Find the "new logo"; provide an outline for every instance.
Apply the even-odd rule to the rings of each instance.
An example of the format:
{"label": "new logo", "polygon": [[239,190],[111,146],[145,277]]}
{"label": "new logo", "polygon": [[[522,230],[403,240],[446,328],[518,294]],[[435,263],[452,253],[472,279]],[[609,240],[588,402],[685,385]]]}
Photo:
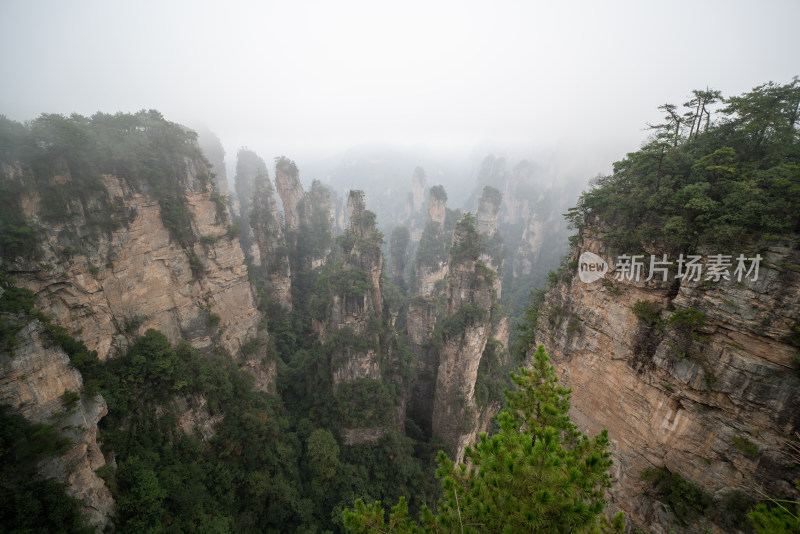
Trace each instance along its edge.
{"label": "new logo", "polygon": [[608,272],[608,264],[603,258],[598,255],[588,251],[584,251],[579,258],[578,272],[580,280],[585,283],[590,283],[600,279]]}

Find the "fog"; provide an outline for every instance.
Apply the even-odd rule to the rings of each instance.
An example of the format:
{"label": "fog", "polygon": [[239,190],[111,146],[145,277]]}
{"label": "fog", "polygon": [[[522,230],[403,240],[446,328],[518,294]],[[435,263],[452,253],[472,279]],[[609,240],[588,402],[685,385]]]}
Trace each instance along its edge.
{"label": "fog", "polygon": [[609,171],[612,162],[638,147],[647,135],[645,123],[659,121],[658,104],[686,102],[692,89],[710,87],[732,96],[768,81],[787,82],[798,73],[800,3],[793,0],[757,2],[463,2],[253,2],[141,1],[137,2],[4,0],[0,5],[0,73],[0,114],[24,122],[46,112],[67,114],[158,109],[170,120],[211,129],[221,138],[231,163],[240,145],[254,149],[268,161],[281,153],[295,159],[300,167],[323,173],[323,162],[354,146],[377,146],[469,157],[490,151],[556,155],[586,177]]}

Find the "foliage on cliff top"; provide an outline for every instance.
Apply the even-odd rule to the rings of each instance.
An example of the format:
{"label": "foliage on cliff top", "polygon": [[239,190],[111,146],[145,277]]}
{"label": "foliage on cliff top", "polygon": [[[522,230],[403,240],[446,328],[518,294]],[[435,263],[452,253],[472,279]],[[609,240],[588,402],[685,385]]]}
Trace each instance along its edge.
{"label": "foliage on cliff top", "polygon": [[476,218],[470,213],[466,213],[456,225],[454,233],[455,236],[453,244],[450,250],[450,260],[451,266],[469,261],[478,261],[484,249],[482,237],[476,228]]}
{"label": "foliage on cliff top", "polygon": [[[694,98],[685,104],[684,115],[671,103],[658,108],[666,113],[665,123],[651,126],[655,133],[642,148],[614,164],[612,175],[595,178],[592,189],[582,194],[576,207],[567,215],[573,225],[580,227],[598,216],[608,231],[604,239],[613,248],[629,252],[640,250],[644,243],[659,241],[675,249],[690,250],[702,244],[732,246],[748,235],[764,232],[779,234],[800,232],[800,81],[796,78],[785,85],[769,82],[737,97],[721,98],[718,91],[694,91]],[[712,121],[711,108],[720,98],[724,105],[719,111],[721,119]]]}
{"label": "foliage on cliff top", "polygon": [[[507,395],[508,407],[497,416],[501,428],[491,439],[482,433],[474,447],[466,449],[465,454],[471,465],[455,465],[443,452],[439,452],[437,476],[441,479],[444,493],[436,514],[424,507],[419,524],[410,518],[404,498],[393,508],[387,522],[381,502],[366,505],[362,500],[356,501],[355,508],[344,511],[345,526],[355,532],[392,532],[399,533],[422,532],[588,532],[597,526],[605,504],[602,492],[610,485],[608,438],[606,431],[591,439],[578,432],[568,417],[570,390],[558,386],[554,370],[543,348],[535,353],[533,368],[511,376],[519,389]],[[622,518],[617,517],[614,526],[615,531],[623,531]]]}
{"label": "foliage on cliff top", "polygon": [[442,185],[437,185],[430,188],[430,192],[429,190],[430,198],[434,198],[441,202],[446,202],[448,198],[446,191]]}
{"label": "foliage on cliff top", "polygon": [[[202,161],[207,164],[197,143],[195,133],[167,120],[156,110],[142,111],[135,114],[118,113],[113,115],[100,113],[87,117],[76,114],[67,117],[55,114],[44,114],[23,126],[0,115],[0,162],[21,170],[21,176],[0,175],[0,251],[14,255],[23,252],[18,241],[30,238],[35,234],[21,211],[21,199],[25,194],[35,190],[41,200],[43,219],[57,222],[72,217],[76,202],[81,205],[88,223],[107,230],[116,228],[123,222],[119,208],[101,195],[99,205],[88,201],[104,189],[102,174],[121,176],[134,188],[147,188],[159,201],[165,224],[175,238],[185,245],[193,241],[190,229],[190,216],[185,204],[184,184],[189,169],[187,160]],[[202,166],[197,176],[201,184],[209,185],[211,176]]]}
{"label": "foliage on cliff top", "polygon": [[488,185],[484,186],[480,199],[481,202],[489,202],[493,206],[495,210],[499,210],[502,203],[502,193],[496,188]]}

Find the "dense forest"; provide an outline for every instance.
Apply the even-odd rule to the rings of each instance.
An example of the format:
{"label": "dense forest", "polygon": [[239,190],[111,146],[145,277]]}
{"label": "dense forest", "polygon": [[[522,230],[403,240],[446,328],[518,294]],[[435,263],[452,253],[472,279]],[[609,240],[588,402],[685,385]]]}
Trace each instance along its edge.
{"label": "dense forest", "polygon": [[[544,286],[518,320],[507,349],[496,337],[504,306],[495,289],[501,285],[516,307],[531,278],[514,282],[502,267],[506,253],[500,232],[484,235],[474,214],[445,209],[441,222],[426,223],[411,260],[407,259],[410,230],[399,224],[390,239],[392,278],[382,272],[384,238],[363,196],[351,191],[349,227],[337,229],[330,222],[331,194],[318,184],[300,200],[296,225],[270,206],[274,193],[266,167],[253,153],[241,152],[236,186],[242,210],[237,213],[219,190],[192,132],[151,111],[132,115],[44,116],[24,125],[0,117],[0,160],[4,165],[0,188],[0,350],[11,359],[21,330],[34,320],[42,324],[49,343],[62,348],[83,378],[84,392],[63,394],[63,411],[68,414],[83,397],[103,396],[109,412],[98,424],[106,464],[98,471],[117,503],[113,527],[120,532],[624,532],[623,516],[607,517],[605,493],[612,483],[608,433],[586,437],[568,418],[571,390],[561,387],[547,355],[534,336]],[[612,249],[633,253],[653,244],[668,252],[687,252],[800,233],[800,81],[764,84],[741,96],[724,98],[716,91],[695,91],[683,109],[664,104],[665,120],[642,147],[614,165],[613,174],[597,178],[566,217],[578,230],[601,219],[612,230],[604,237]],[[217,344],[201,350],[152,328],[140,333],[136,317],[116,327],[132,340],[124,351],[102,360],[80,338],[37,309],[37,295],[15,283],[13,268],[40,259],[44,226],[69,222],[79,205],[89,224],[82,235],[62,231],[59,252],[65,262],[131,222],[137,213],[102,196],[102,175],[117,175],[158,202],[164,226],[187,255],[193,279],[202,278],[205,267],[196,252],[222,238],[241,243],[266,338],[254,338],[233,355]],[[69,496],[63,485],[36,475],[36,463],[72,448],[56,421],[46,425],[27,422],[8,405],[0,405],[0,520],[6,532],[86,532],[79,501]],[[459,347],[478,326],[487,328],[473,396],[447,398],[448,410],[493,421],[456,463],[458,451],[431,430],[431,415],[414,403],[414,392],[424,391],[418,359]],[[184,175],[194,159],[206,163],[195,176],[230,229],[223,238],[196,235],[190,202],[175,175]],[[800,525],[797,503],[746,502],[744,513],[757,532],[796,532]],[[703,495],[665,472],[649,474],[669,506],[708,511]],[[261,350],[263,365],[274,364],[277,373],[272,390],[258,390],[242,361]],[[180,416],[200,398],[214,432],[185,432]],[[432,319],[425,343],[410,340],[409,313],[416,308]],[[297,178],[298,168],[287,157],[275,161],[274,179]],[[280,303],[270,290],[284,273],[291,278],[290,302]],[[26,216],[25,199],[34,192],[46,208],[40,221]],[[364,376],[345,379],[353,361],[375,363]],[[444,264],[450,269],[424,294],[421,283]],[[481,198],[499,210],[501,192],[486,186]],[[220,316],[208,311],[206,329],[219,340]],[[249,255],[254,243],[274,253],[269,263]],[[352,429],[378,432],[367,441],[349,438]],[[548,278],[553,284],[576,266],[565,264]],[[435,185],[429,195],[445,204],[446,192]],[[800,321],[788,340],[800,347]],[[381,503],[397,503],[388,512]]]}

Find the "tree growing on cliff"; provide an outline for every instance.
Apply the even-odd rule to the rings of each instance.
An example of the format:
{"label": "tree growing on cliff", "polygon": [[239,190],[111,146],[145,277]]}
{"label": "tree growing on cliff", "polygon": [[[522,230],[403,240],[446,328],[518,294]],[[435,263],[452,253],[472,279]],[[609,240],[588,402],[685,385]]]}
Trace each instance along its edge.
{"label": "tree growing on cliff", "polygon": [[404,498],[393,508],[387,520],[380,501],[369,504],[357,500],[354,508],[344,511],[344,526],[357,533],[380,532],[406,533],[417,532],[553,532],[623,531],[623,519],[620,513],[610,526],[603,516],[605,488],[610,487],[608,439],[606,430],[591,439],[579,432],[568,418],[570,390],[560,386],[544,349],[541,345],[535,354],[532,368],[511,376],[518,389],[507,393],[507,407],[496,417],[501,429],[491,437],[481,434],[477,443],[465,451],[466,463],[455,465],[444,452],[439,452],[437,475],[441,480],[444,495],[435,514],[427,507],[423,509],[420,523],[410,519]]}

